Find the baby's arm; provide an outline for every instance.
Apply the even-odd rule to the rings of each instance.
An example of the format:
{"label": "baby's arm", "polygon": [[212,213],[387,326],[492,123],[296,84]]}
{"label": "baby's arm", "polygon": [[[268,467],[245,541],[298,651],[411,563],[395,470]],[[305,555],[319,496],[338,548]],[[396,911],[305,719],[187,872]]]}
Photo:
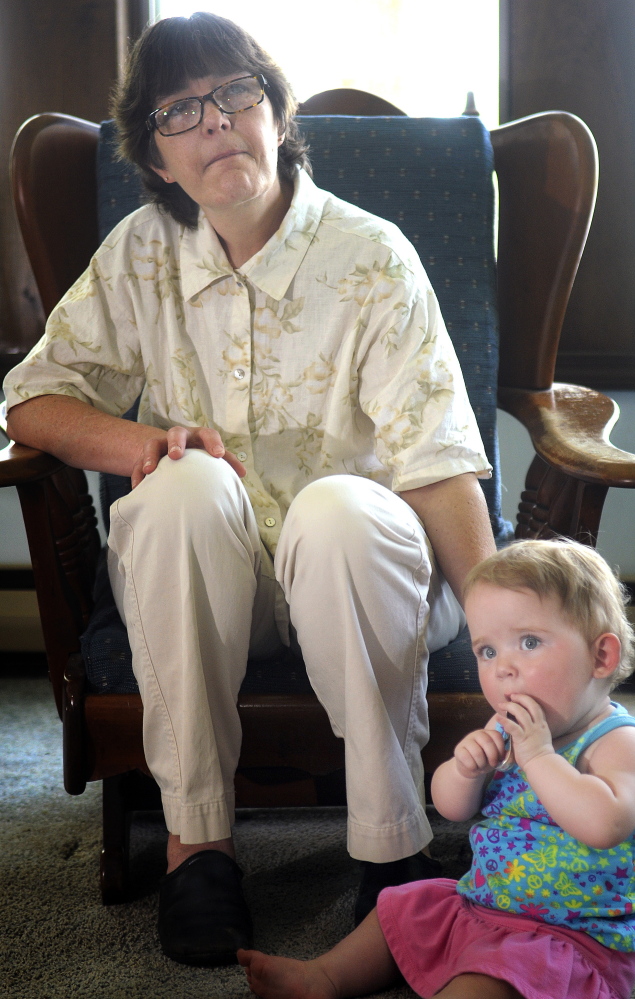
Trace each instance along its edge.
{"label": "baby's arm", "polygon": [[456,746],[453,758],[441,765],[434,773],[431,786],[433,803],[441,815],[453,821],[459,821],[471,818],[480,808],[485,784],[505,755],[504,739],[500,732],[495,730],[496,716],[483,729],[472,732]]}
{"label": "baby's arm", "polygon": [[512,695],[514,719],[507,714],[511,704],[502,705],[498,721],[512,737],[517,764],[523,769],[532,788],[554,821],[572,836],[593,848],[608,849],[627,839],[635,828],[635,728],[623,727],[611,731],[591,745],[579,762],[580,771],[555,752],[542,707],[528,695]]}

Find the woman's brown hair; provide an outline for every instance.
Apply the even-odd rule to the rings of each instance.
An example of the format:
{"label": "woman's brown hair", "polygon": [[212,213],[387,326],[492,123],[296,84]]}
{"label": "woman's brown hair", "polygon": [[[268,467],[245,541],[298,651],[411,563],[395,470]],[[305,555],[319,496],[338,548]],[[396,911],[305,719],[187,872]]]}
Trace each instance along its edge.
{"label": "woman's brown hair", "polygon": [[279,132],[286,137],[279,148],[278,171],[282,179],[293,180],[296,163],[310,171],[306,145],[293,118],[298,108],[290,86],[281,70],[248,33],[232,22],[213,13],[199,12],[188,17],[174,17],[163,19],[146,28],[131,52],[125,77],[113,96],[112,113],[118,128],[120,154],[138,167],[149,199],[164,209],[178,222],[190,228],[197,226],[199,207],[177,183],[167,184],[152,168],[162,166],[154,135],[145,125],[149,114],[156,109],[162,99],[184,88],[189,81],[212,75],[243,73],[262,74],[267,81],[265,91],[271,103]]}

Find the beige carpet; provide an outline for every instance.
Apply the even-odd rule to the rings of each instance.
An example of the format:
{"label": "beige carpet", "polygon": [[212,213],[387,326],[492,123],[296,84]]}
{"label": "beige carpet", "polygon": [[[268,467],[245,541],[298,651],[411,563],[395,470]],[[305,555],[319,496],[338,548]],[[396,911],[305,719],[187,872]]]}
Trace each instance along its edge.
{"label": "beige carpet", "polygon": [[[132,831],[132,898],[125,906],[103,907],[98,893],[98,862],[100,847],[100,788],[91,785],[81,797],[69,798],[61,787],[61,727],[55,713],[48,681],[40,677],[13,679],[0,677],[0,998],[5,999],[210,999],[247,999],[250,995],[241,970],[235,967],[220,970],[194,969],[172,963],[160,953],[155,932],[158,883],[164,870],[165,828],[158,813],[137,814]],[[345,813],[343,809],[276,810],[251,810],[241,813],[235,829],[240,862],[245,872],[245,889],[254,915],[256,946],[266,951],[307,959],[332,946],[352,928],[352,909],[359,872],[345,850]],[[447,876],[458,877],[469,867],[468,824],[458,826],[433,817],[436,856],[442,861]],[[381,994],[386,999],[411,999],[415,995],[405,986]]]}

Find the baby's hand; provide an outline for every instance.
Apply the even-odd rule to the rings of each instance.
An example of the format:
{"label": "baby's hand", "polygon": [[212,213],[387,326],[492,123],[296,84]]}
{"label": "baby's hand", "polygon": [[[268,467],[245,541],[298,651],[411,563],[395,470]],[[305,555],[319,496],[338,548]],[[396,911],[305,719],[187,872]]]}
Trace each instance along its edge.
{"label": "baby's hand", "polygon": [[476,779],[494,771],[505,756],[506,751],[503,735],[494,728],[499,716],[494,716],[487,725],[485,729],[474,731],[464,738],[456,747],[454,753],[455,764],[460,775],[469,779]]}
{"label": "baby's hand", "polygon": [[524,769],[536,757],[554,753],[551,733],[542,707],[531,696],[524,694],[513,694],[510,700],[499,705],[499,712],[495,719],[512,738],[514,755],[517,765]]}

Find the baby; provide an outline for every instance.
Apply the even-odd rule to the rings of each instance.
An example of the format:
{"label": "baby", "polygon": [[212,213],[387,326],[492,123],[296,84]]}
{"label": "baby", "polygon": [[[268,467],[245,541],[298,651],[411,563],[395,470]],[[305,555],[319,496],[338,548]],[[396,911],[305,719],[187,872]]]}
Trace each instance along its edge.
{"label": "baby", "polygon": [[610,691],[632,673],[633,633],[625,615],[623,589],[603,559],[591,548],[565,541],[527,541],[513,544],[480,564],[467,576],[465,606],[483,693],[495,713],[485,727],[466,736],[432,778],[432,798],[437,810],[448,819],[461,821],[483,812],[470,834],[473,856],[471,870],[458,882],[442,879],[416,882],[384,890],[369,916],[332,951],[305,963],[243,950],[238,952],[252,992],[264,999],[337,999],[377,992],[404,978],[419,996],[449,999],[630,999],[635,978],[635,719],[610,699]]}

